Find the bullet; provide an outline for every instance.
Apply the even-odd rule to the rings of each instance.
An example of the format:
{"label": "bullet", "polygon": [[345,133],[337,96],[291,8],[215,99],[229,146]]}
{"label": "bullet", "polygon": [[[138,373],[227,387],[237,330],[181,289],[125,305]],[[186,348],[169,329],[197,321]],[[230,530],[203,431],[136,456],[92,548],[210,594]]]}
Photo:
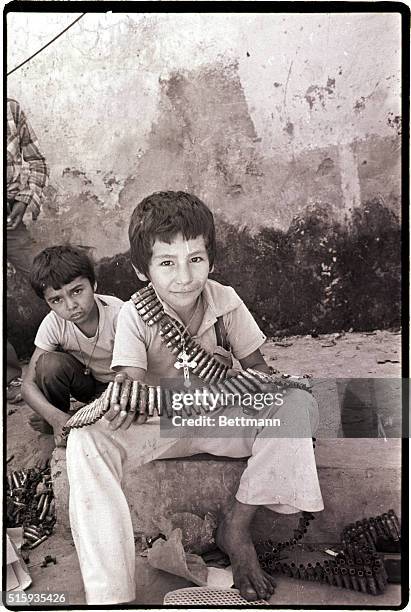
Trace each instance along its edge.
{"label": "bullet", "polygon": [[209,355],[209,358],[204,366],[198,374],[198,375],[200,378],[204,378],[209,371],[212,370],[215,364],[215,360],[211,357]]}
{"label": "bullet", "polygon": [[369,531],[375,546],[377,539],[377,534],[374,523],[371,523],[370,521],[369,527]]}
{"label": "bullet", "polygon": [[53,516],[55,512],[55,498],[53,498],[50,503],[48,514],[49,516]]}
{"label": "bullet", "polygon": [[387,526],[392,538],[397,543],[400,539],[400,534],[398,534],[397,530],[393,521],[387,515],[385,518],[385,523]]}
{"label": "bullet", "polygon": [[140,383],[137,381],[133,381],[132,384],[131,393],[130,397],[129,412],[135,413],[138,405]]}
{"label": "bullet", "polygon": [[380,517],[376,517],[376,526],[380,526],[381,531],[382,533],[382,537],[389,538],[391,537],[388,527],[384,522],[382,519],[382,517],[378,516]]}
{"label": "bullet", "polygon": [[298,566],[300,577],[301,579],[306,580],[308,579],[307,572],[305,567],[303,564],[299,564],[299,568]]}
{"label": "bullet", "polygon": [[40,521],[43,521],[46,516],[48,512],[49,504],[48,498],[46,498],[42,511],[39,518]]}
{"label": "bullet", "polygon": [[389,515],[392,520],[393,520],[395,525],[397,529],[398,534],[401,535],[401,528],[399,520],[394,510],[392,509],[391,508],[388,512]]}
{"label": "bullet", "polygon": [[39,536],[39,532],[37,528],[38,527],[32,526],[28,526],[24,528],[24,531],[33,535],[37,537],[37,538],[41,536]]}
{"label": "bullet", "polygon": [[182,351],[182,347],[181,344],[166,343],[168,344],[166,346],[169,348],[172,355],[178,355],[178,358],[180,358],[180,355]]}
{"label": "bullet", "polygon": [[167,415],[171,419],[173,415],[172,402],[172,393],[169,389],[165,389],[164,392],[164,403]]}
{"label": "bullet", "polygon": [[253,384],[255,388],[254,391],[261,392],[266,390],[265,385],[259,378],[257,378],[251,374],[249,369],[247,370],[243,370],[242,372],[243,376]]}
{"label": "bullet", "polygon": [[24,531],[23,534],[25,539],[32,542],[37,542],[39,538],[38,537],[38,536],[26,531]]}
{"label": "bullet", "polygon": [[120,403],[121,410],[127,410],[127,409],[129,402],[129,397],[132,384],[132,380],[128,378],[123,382],[123,384],[120,393],[120,399],[119,403]]}
{"label": "bullet", "polygon": [[324,580],[324,569],[321,564],[320,562],[316,562],[316,564],[314,568],[315,575],[316,581],[317,579],[320,583],[321,582]]}
{"label": "bullet", "polygon": [[41,511],[42,508],[46,498],[46,493],[43,493],[40,498],[37,507],[37,511]]}
{"label": "bullet", "polygon": [[198,365],[199,364],[199,360],[203,359],[207,356],[208,358],[208,356],[204,349],[197,345],[188,353],[188,359],[191,361],[196,361]]}
{"label": "bullet", "polygon": [[244,395],[249,393],[249,391],[246,386],[242,384],[241,380],[237,380],[239,379],[235,376],[229,379],[231,383],[236,390],[237,393],[240,393],[240,395]]}
{"label": "bullet", "polygon": [[147,405],[148,387],[146,384],[142,383],[140,385],[140,393],[138,410],[139,414],[144,414],[146,413]]}
{"label": "bullet", "polygon": [[343,584],[339,569],[338,567],[334,567],[333,569],[333,573],[335,582],[338,587],[342,587]]}
{"label": "bullet", "polygon": [[298,568],[295,563],[292,562],[290,565],[290,567],[293,579],[294,578],[300,578],[300,573]]}
{"label": "bullet", "polygon": [[324,567],[324,574],[325,580],[328,584],[332,585],[334,584],[333,575],[331,569],[328,567]]}
{"label": "bullet", "polygon": [[273,382],[271,376],[266,374],[263,372],[248,367],[247,372],[248,372],[257,379],[261,381],[262,383],[266,384],[270,384]]}
{"label": "bullet", "polygon": [[197,364],[197,366],[193,369],[193,373],[196,375],[201,371],[208,362],[210,358],[210,357],[204,350],[203,352],[204,354],[197,359],[196,358]]}
{"label": "bullet", "polygon": [[171,330],[175,329],[173,325],[170,321],[163,321],[160,325],[160,330],[159,332],[160,336],[164,337],[166,333],[170,331]]}
{"label": "bullet", "polygon": [[154,416],[154,411],[155,401],[156,391],[155,387],[149,386],[148,389],[148,416]]}
{"label": "bullet", "polygon": [[164,312],[162,310],[157,314],[152,317],[152,318],[147,320],[146,323],[148,326],[152,326],[153,325],[157,322],[161,320],[164,316]]}
{"label": "bullet", "polygon": [[160,416],[162,416],[163,411],[162,410],[162,391],[160,386],[157,386],[156,389],[156,406],[157,414]]}
{"label": "bullet", "polygon": [[250,393],[254,393],[256,390],[254,384],[241,373],[240,373],[235,377],[232,378],[236,380],[235,381],[234,384],[241,385],[244,390],[244,392]]}
{"label": "bullet", "polygon": [[153,306],[156,305],[157,301],[156,297],[148,297],[144,300],[138,305],[136,307],[140,316],[144,317],[143,316],[148,313]]}
{"label": "bullet", "polygon": [[357,573],[357,579],[359,583],[361,591],[361,592],[365,593],[369,592],[367,590],[367,584],[362,570],[358,570]]}
{"label": "bullet", "polygon": [[110,399],[112,392],[113,386],[113,382],[110,382],[107,387],[104,393],[103,400],[103,414],[109,410],[110,406]]}
{"label": "bullet", "polygon": [[314,568],[311,563],[308,563],[307,566],[306,570],[307,572],[308,580],[313,581],[315,580],[315,575]]}
{"label": "bullet", "polygon": [[292,572],[290,567],[288,563],[287,564],[286,562],[282,564],[282,570],[284,574],[290,577],[292,577]]}
{"label": "bullet", "polygon": [[228,392],[233,394],[236,395],[241,395],[241,394],[236,387],[232,382],[232,379],[227,379],[221,384],[225,384],[224,385]]}
{"label": "bullet", "polygon": [[340,570],[343,583],[344,587],[348,589],[350,589],[351,585],[347,570],[344,566]]}
{"label": "bullet", "polygon": [[218,382],[220,382],[224,380],[227,376],[228,371],[229,369],[228,367],[223,365],[223,366],[218,378]]}
{"label": "bullet", "polygon": [[18,476],[16,472],[14,472],[11,474],[15,489],[20,489],[21,487],[20,480],[19,482]]}
{"label": "bullet", "polygon": [[47,539],[47,536],[45,535],[34,543],[29,547],[30,550],[35,548]]}
{"label": "bullet", "polygon": [[382,593],[385,589],[387,584],[387,581],[384,575],[383,568],[379,566],[374,566],[373,571],[374,569],[373,573],[377,586],[377,587]]}
{"label": "bullet", "polygon": [[204,381],[207,382],[211,381],[216,373],[220,367],[221,364],[216,360],[213,358],[211,362],[212,363],[211,367],[203,377]]}
{"label": "bullet", "polygon": [[143,320],[148,320],[154,317],[158,313],[163,311],[163,307],[160,303],[152,308],[144,314],[143,314],[141,310],[139,313]]}
{"label": "bullet", "polygon": [[376,583],[375,581],[371,570],[366,570],[365,575],[365,577],[369,592],[374,595],[378,594]]}
{"label": "bullet", "polygon": [[202,412],[206,413],[210,412],[210,405],[207,403],[211,394],[209,388],[206,386],[200,389],[200,400],[201,404],[200,408]]}
{"label": "bullet", "polygon": [[[183,409],[187,415],[187,416],[191,416],[192,414],[191,406],[185,405],[184,403],[183,408]],[[180,411],[176,411],[175,414],[180,414]],[[187,396],[191,394],[185,393],[184,396]]]}
{"label": "bullet", "polygon": [[[114,405],[119,403],[119,400],[121,388],[121,383],[119,380],[115,380],[113,384],[110,401],[110,408]],[[117,374],[116,379],[119,378]]]}

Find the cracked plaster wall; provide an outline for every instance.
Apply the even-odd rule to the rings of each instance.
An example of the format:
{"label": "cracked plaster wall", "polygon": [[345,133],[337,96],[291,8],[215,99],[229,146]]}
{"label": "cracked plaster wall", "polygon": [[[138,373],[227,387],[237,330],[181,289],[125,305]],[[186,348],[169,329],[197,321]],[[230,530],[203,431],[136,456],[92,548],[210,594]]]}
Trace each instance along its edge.
{"label": "cracked plaster wall", "polygon": [[[40,218],[30,228],[40,247],[66,240],[89,247],[97,260],[127,251],[127,226],[131,210],[142,197],[158,189],[181,189],[193,191],[207,202],[216,214],[240,229],[246,224],[255,233],[263,226],[287,231],[293,218],[315,204],[325,206],[336,221],[344,221],[363,201],[379,196],[387,207],[397,211],[400,194],[400,14],[197,14],[187,14],[89,14],[53,44],[8,79],[8,95],[19,99],[30,118],[50,166],[51,177]],[[71,22],[77,14],[8,14],[8,69],[26,58]]]}
{"label": "cracked plaster wall", "polygon": [[[286,228],[294,214],[316,200],[334,206],[336,214],[359,204],[362,198],[380,194],[390,203],[399,197],[399,146],[398,137],[400,73],[399,14],[307,14],[303,15],[199,14],[183,15],[89,14],[55,43],[8,79],[9,95],[21,100],[36,130],[52,172],[43,214],[31,230],[41,243],[66,239],[94,247],[97,258],[127,250],[126,229],[129,212],[138,200],[152,190],[167,188],[192,189],[232,222],[256,227],[263,225]],[[76,14],[23,14],[8,14],[9,66],[14,66],[72,21]]]}

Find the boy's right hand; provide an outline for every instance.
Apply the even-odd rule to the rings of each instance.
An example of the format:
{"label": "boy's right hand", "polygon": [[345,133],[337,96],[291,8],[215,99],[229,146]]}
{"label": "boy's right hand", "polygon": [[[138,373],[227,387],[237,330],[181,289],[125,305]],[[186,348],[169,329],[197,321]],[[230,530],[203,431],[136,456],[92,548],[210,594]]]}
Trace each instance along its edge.
{"label": "boy's right hand", "polygon": [[62,434],[62,429],[63,427],[69,419],[70,415],[60,411],[57,412],[59,413],[55,415],[50,423],[53,429],[54,439],[56,446],[66,446],[66,438]]}
{"label": "boy's right hand", "polygon": [[[127,411],[128,394],[125,394],[122,398],[121,390],[118,398],[114,397],[114,403],[110,402],[110,408],[103,418],[110,422],[110,428],[114,430],[120,429],[128,429],[132,423],[142,424],[146,422],[147,418],[147,414],[139,414],[134,411]],[[127,380],[131,380],[126,373],[122,372],[115,376],[115,383],[123,384]]]}

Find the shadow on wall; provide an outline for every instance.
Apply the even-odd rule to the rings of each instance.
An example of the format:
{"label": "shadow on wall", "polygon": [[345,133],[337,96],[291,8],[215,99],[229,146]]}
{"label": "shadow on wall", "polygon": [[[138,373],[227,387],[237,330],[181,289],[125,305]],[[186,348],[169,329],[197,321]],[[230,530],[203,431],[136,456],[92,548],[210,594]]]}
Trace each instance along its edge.
{"label": "shadow on wall", "polygon": [[[331,218],[329,206],[314,205],[295,217],[286,232],[267,227],[254,234],[247,228],[242,229],[217,218],[218,251],[215,272],[212,277],[224,284],[231,284],[248,305],[262,329],[269,335],[328,333],[343,330],[367,330],[400,327],[400,304],[401,230],[398,217],[377,197],[355,209],[350,220],[343,225]],[[8,313],[7,332],[20,357],[26,356],[32,352],[33,340],[42,314],[29,287],[19,284],[8,289],[7,304]],[[115,295],[126,301],[142,285],[135,275],[130,263],[128,253],[102,259],[97,265],[98,293]],[[22,304],[32,304],[28,312]]]}

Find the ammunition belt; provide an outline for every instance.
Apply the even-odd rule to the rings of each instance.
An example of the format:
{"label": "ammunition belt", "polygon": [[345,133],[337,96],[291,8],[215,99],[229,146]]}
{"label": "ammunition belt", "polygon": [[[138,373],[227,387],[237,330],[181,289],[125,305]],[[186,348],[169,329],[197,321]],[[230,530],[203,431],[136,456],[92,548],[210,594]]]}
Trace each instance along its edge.
{"label": "ammunition belt", "polygon": [[[173,409],[173,399],[175,394],[188,394],[187,389],[177,391],[150,385],[127,379],[126,380],[110,382],[104,393],[91,403],[83,407],[68,420],[63,428],[63,433],[66,437],[72,428],[79,428],[93,424],[103,417],[109,410],[112,405],[120,404],[124,411],[135,413],[135,419],[140,415],[147,415],[148,417],[165,415],[170,418],[177,414],[182,414],[182,409],[188,417],[194,413],[200,415],[210,412],[209,403],[205,402],[200,405],[186,406],[179,410]],[[200,396],[206,398],[208,394],[223,398],[229,394],[239,395],[260,393],[267,390],[266,385],[276,386],[280,389],[286,387],[308,390],[305,383],[293,378],[284,378],[263,373],[252,369],[241,371],[238,375],[216,383],[211,383],[198,389]]]}
{"label": "ammunition belt", "polygon": [[158,298],[153,287],[150,283],[148,286],[140,290],[130,297],[143,321],[149,326],[159,323],[161,340],[170,350],[172,354],[177,354],[181,352],[183,344],[190,361],[195,360],[197,365],[191,372],[206,382],[215,383],[223,380],[226,378],[228,367],[223,364],[205,351],[200,345],[195,342],[181,324],[166,314],[161,303]]}
{"label": "ammunition belt", "polygon": [[321,562],[303,564],[287,563],[281,562],[279,557],[282,550],[291,548],[296,545],[301,538],[313,516],[308,513],[303,512],[299,527],[294,533],[294,538],[288,541],[275,544],[269,539],[256,545],[257,555],[262,569],[269,573],[281,573],[297,579],[314,581],[375,595],[381,594],[385,591],[387,583],[387,575],[384,564],[380,556],[376,551],[376,544],[379,536],[397,542],[401,540],[401,530],[398,518],[394,510],[390,509],[388,513],[375,517],[371,517],[347,526],[343,529],[341,536],[341,550],[333,560],[325,560]]}

